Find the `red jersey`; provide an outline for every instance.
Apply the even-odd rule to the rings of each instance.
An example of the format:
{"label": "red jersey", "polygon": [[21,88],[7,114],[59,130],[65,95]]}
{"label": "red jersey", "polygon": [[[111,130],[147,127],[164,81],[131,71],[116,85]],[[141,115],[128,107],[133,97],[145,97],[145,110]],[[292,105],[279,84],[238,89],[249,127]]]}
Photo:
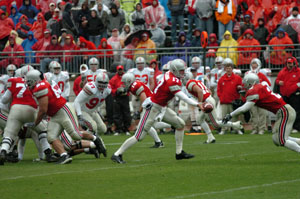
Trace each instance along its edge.
{"label": "red jersey", "polygon": [[279,109],[286,104],[280,95],[278,94],[273,93],[270,88],[266,85],[258,84],[256,84],[247,91],[246,96],[247,101],[250,101],[255,102],[256,106],[263,108],[267,110],[276,114]]}
{"label": "red jersey", "polygon": [[136,80],[130,87],[129,91],[134,95],[136,96],[140,96],[142,92],[145,92],[147,98],[148,97],[152,96],[152,91],[142,82],[138,80]]}
{"label": "red jersey", "polygon": [[190,94],[192,94],[194,97],[198,98],[198,97],[197,93],[193,91],[193,87],[196,86],[200,87],[201,91],[202,89],[203,94],[203,98],[202,102],[204,102],[211,94],[209,90],[202,82],[203,81],[197,80],[191,79],[193,80],[189,80],[186,85],[186,88]]}
{"label": "red jersey", "polygon": [[166,106],[170,99],[171,100],[177,92],[181,91],[181,87],[182,85],[180,79],[178,78],[169,71],[170,72],[165,73],[163,79],[155,89],[153,94],[151,97],[151,101],[162,106]]}
{"label": "red jersey", "polygon": [[12,93],[12,99],[11,106],[15,105],[13,104],[28,105],[36,109],[37,109],[37,104],[35,100],[32,95],[32,94],[28,88],[29,87],[26,87],[24,79],[20,77],[15,77],[8,79],[7,85],[7,89]]}
{"label": "red jersey", "polygon": [[66,103],[66,99],[61,96],[61,91],[58,85],[56,84],[55,83],[52,87],[46,80],[43,80],[36,85],[32,91],[33,95],[38,99],[43,97],[46,96],[48,97],[48,106],[47,115],[50,116],[54,116]]}

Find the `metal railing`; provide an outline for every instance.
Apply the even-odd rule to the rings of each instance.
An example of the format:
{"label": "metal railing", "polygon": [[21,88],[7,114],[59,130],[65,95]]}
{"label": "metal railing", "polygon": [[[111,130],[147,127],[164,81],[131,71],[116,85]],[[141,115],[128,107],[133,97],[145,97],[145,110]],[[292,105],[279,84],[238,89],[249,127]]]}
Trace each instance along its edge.
{"label": "metal railing", "polygon": [[[162,67],[167,62],[176,58],[181,58],[190,66],[192,57],[197,56],[206,60],[205,65],[213,67],[215,56],[209,51],[217,48],[206,48],[205,53],[203,48],[199,47],[179,48],[172,48],[142,49],[127,49],[113,50],[113,55],[107,53],[112,50],[88,50],[66,51],[48,51],[14,52],[0,52],[0,65],[2,68],[2,72],[7,65],[12,63],[21,66],[19,65],[29,64],[42,71],[48,70],[48,65],[54,58],[62,64],[63,70],[67,70],[72,74],[78,74],[80,65],[85,63],[88,64],[89,57],[97,57],[100,64],[100,68],[106,69],[109,71],[114,71],[116,64],[123,64],[126,70],[133,67],[135,58],[140,56],[144,57],[148,64],[152,59],[156,59]],[[281,70],[285,65],[286,57],[293,56],[300,60],[300,45],[298,44],[288,46],[284,45],[269,46],[271,45],[251,46],[223,47],[218,47],[216,55],[220,55],[225,58],[226,57],[232,58],[235,65],[243,71],[249,70],[249,66],[251,59],[256,57],[260,59],[263,65],[262,68],[269,68],[272,70]],[[245,51],[239,49],[250,49],[254,47],[262,48],[259,50],[249,50]],[[276,50],[281,47],[289,47],[284,50]]]}

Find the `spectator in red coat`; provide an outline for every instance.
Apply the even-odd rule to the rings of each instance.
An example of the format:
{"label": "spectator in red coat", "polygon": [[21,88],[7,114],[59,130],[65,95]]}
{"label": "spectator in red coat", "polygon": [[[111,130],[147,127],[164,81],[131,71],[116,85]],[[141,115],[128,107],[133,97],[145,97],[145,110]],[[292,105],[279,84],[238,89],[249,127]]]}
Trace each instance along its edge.
{"label": "spectator in red coat", "polygon": [[107,66],[111,64],[113,60],[113,49],[111,45],[109,44],[108,43],[106,38],[102,38],[100,44],[97,49],[99,50],[98,53],[99,56],[98,56],[100,64],[101,65],[103,66]]}
{"label": "spectator in red coat", "polygon": [[295,110],[296,112],[296,119],[294,123],[293,128],[299,131],[300,131],[300,96],[300,70],[298,66],[298,63],[295,57],[289,57],[286,62],[286,67],[283,68],[279,73],[276,79],[275,83],[280,86],[280,93],[283,97],[286,103],[290,104]]}
{"label": "spectator in red coat", "polygon": [[81,52],[82,57],[83,61],[87,61],[89,56],[93,55],[96,53],[94,52],[87,52],[90,50],[96,50],[96,47],[93,42],[91,42],[85,39],[84,37],[80,36],[79,39],[78,43],[77,41],[77,46]]}
{"label": "spectator in red coat", "polygon": [[110,87],[111,85],[112,93],[111,91],[114,101],[113,108],[114,116],[113,116],[116,127],[115,134],[113,135],[118,135],[122,132],[123,132],[130,135],[128,130],[131,124],[131,120],[129,104],[129,97],[127,92],[125,91],[124,84],[121,82],[122,76],[124,73],[124,68],[122,65],[118,65],[117,68],[117,72],[113,78],[109,81]]}
{"label": "spectator in red coat", "polygon": [[[40,69],[40,71],[44,73],[47,72],[48,66],[50,62],[55,60],[56,61],[61,62],[63,54],[62,51],[63,51],[63,47],[58,43],[58,38],[56,35],[52,35],[51,38],[50,44],[46,47],[45,52],[43,53],[45,57],[41,62]],[[54,51],[56,52],[53,52]]]}
{"label": "spectator in red coat", "polygon": [[273,32],[276,28],[278,24],[282,24],[283,20],[288,17],[288,7],[285,2],[285,0],[277,0],[271,5],[273,6],[269,9],[266,9],[269,19],[267,25],[267,29],[268,27],[269,32]]}
{"label": "spectator in red coat", "polygon": [[56,0],[40,0],[37,4],[37,6],[36,6],[38,10],[40,10],[43,15],[47,12],[48,12],[50,8],[49,4],[50,6],[50,3],[56,3]]}
{"label": "spectator in red coat", "polygon": [[11,30],[15,29],[14,28],[14,24],[11,18],[8,18],[3,10],[0,9],[0,41],[0,51],[2,51],[3,50],[6,43],[9,37]]}
{"label": "spectator in red coat", "polygon": [[206,54],[206,66],[209,66],[211,69],[214,65],[214,62],[216,55],[217,50],[219,45],[217,41],[217,37],[215,33],[211,33],[209,36],[209,40],[208,47],[210,48]]}
{"label": "spectator in red coat", "polygon": [[[228,114],[232,112],[233,111],[232,102],[235,100],[240,99],[240,95],[238,91],[242,88],[242,79],[240,76],[233,73],[233,63],[231,59],[230,58],[226,58],[223,62],[224,69],[226,73],[219,79],[217,86],[217,94],[219,98],[221,107],[222,117],[223,118]],[[225,132],[226,128],[222,128],[221,132],[220,133],[222,136]],[[238,134],[243,134],[239,129]],[[234,117],[234,121],[238,120]]]}
{"label": "spectator in red coat", "polygon": [[43,52],[39,52],[40,51],[44,51],[46,48],[50,43],[51,39],[51,35],[49,30],[47,28],[44,32],[44,37],[36,42],[32,47],[33,52],[34,51],[38,51],[36,54],[36,60],[38,64],[40,61],[40,57],[43,57]]}
{"label": "spectator in red coat", "polygon": [[20,18],[19,22],[16,26],[16,31],[17,29],[18,34],[21,38],[26,39],[28,35],[27,36],[28,30],[29,32],[32,27],[32,23],[31,25],[28,21],[28,19],[26,15],[22,15]]}
{"label": "spectator in red coat", "polygon": [[[240,46],[238,49],[239,52],[238,65],[249,65],[252,59],[257,58],[260,52],[261,48],[257,46],[261,45],[260,44],[254,37],[254,33],[252,29],[247,29],[244,33],[244,37],[243,39],[239,41],[238,46]],[[253,46],[254,47],[249,47],[249,46]]]}
{"label": "spectator in red coat", "polygon": [[43,34],[46,29],[47,25],[47,21],[44,18],[43,14],[41,13],[40,12],[37,16],[37,21],[35,21],[31,29],[34,33],[34,37],[39,40],[39,39],[43,38],[44,35]]}
{"label": "spectator in red coat", "polygon": [[17,40],[16,39],[14,35],[11,35],[9,38],[9,44],[3,51],[3,52],[2,56],[7,57],[0,61],[0,65],[1,67],[5,67],[10,64],[13,64],[17,66],[17,67],[24,63],[24,56],[25,58],[24,50],[22,46],[17,44],[15,40]]}

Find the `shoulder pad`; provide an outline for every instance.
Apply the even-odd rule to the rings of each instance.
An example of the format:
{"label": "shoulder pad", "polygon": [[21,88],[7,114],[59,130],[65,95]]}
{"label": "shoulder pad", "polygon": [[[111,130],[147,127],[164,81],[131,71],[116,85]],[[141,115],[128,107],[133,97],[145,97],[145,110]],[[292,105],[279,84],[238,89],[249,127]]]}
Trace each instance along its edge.
{"label": "shoulder pad", "polygon": [[91,95],[96,94],[97,90],[97,88],[94,82],[90,82],[85,85],[83,90],[84,90],[86,94]]}
{"label": "shoulder pad", "polygon": [[196,85],[195,81],[189,80],[187,83],[186,87],[188,91],[192,91],[194,85]]}

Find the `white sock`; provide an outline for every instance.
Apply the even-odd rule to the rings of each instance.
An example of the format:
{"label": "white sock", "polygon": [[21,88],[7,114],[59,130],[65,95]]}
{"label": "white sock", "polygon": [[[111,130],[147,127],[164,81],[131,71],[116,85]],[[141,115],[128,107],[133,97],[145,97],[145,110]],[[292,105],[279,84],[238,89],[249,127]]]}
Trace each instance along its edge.
{"label": "white sock", "polygon": [[177,128],[175,132],[176,148],[176,154],[180,154],[182,151],[183,144],[184,130],[177,130]]}
{"label": "white sock", "polygon": [[95,146],[94,142],[90,142],[90,148],[96,148],[96,144]]}
{"label": "white sock", "polygon": [[171,128],[171,125],[164,122],[155,122],[153,126],[154,126],[155,129],[162,129],[167,128]]}
{"label": "white sock", "polygon": [[38,154],[40,159],[44,159],[45,155],[44,156],[44,151],[49,148],[50,148],[50,146],[48,142],[47,141],[48,148],[44,149],[43,151],[42,146],[42,145],[39,139],[39,135],[34,131],[32,131],[31,136],[31,137],[35,144],[38,151]]}
{"label": "white sock", "polygon": [[7,151],[5,152],[8,153],[12,145],[12,139],[8,137],[4,137],[2,141],[1,150]]}
{"label": "white sock", "polygon": [[299,145],[300,145],[300,139],[299,138],[295,138],[290,136],[289,135],[288,140],[291,140],[295,142]]}
{"label": "white sock", "polygon": [[60,156],[67,155],[66,151],[65,153],[64,151],[61,155],[60,153]]}
{"label": "white sock", "polygon": [[161,141],[156,131],[152,126],[148,132],[149,135],[153,138],[155,142],[161,142]]}
{"label": "white sock", "polygon": [[87,153],[90,151],[90,148],[84,148],[84,152]]}
{"label": "white sock", "polygon": [[205,121],[201,123],[201,126],[209,139],[215,139],[211,131],[211,128],[210,130],[208,123],[207,125],[207,121],[206,123]]}
{"label": "white sock", "polygon": [[18,144],[18,159],[21,160],[23,159],[24,151],[25,151],[25,147],[26,139],[19,139]]}
{"label": "white sock", "polygon": [[297,143],[293,141],[288,139],[288,141],[287,139],[284,145],[285,147],[296,152],[300,153],[300,147]]}
{"label": "white sock", "polygon": [[136,138],[134,137],[136,136],[131,136],[133,137],[128,138],[121,146],[114,154],[114,155],[119,156],[121,154],[122,154],[129,148],[138,142]]}
{"label": "white sock", "polygon": [[94,142],[97,138],[97,137],[93,135],[93,140]]}
{"label": "white sock", "polygon": [[42,133],[38,135],[38,138],[43,152],[44,150],[45,152],[45,150],[50,148],[50,144],[48,142],[47,137],[47,133]]}

